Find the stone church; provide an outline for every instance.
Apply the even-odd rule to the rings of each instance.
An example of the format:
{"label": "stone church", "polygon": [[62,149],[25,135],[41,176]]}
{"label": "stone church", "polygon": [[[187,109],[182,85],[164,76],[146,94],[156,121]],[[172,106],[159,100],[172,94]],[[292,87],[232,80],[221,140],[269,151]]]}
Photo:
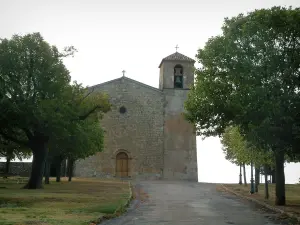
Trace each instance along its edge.
{"label": "stone church", "polygon": [[75,166],[74,175],[84,177],[121,177],[151,179],[198,180],[197,169],[196,137],[193,125],[187,122],[182,114],[184,110],[184,103],[187,98],[190,86],[194,81],[194,60],[176,51],[175,53],[163,58],[159,66],[159,87],[158,89],[124,76],[110,81],[93,86],[94,91],[103,92],[107,93],[113,106],[111,111],[104,115],[101,124],[105,131],[104,146],[104,151],[83,160],[78,160]]}

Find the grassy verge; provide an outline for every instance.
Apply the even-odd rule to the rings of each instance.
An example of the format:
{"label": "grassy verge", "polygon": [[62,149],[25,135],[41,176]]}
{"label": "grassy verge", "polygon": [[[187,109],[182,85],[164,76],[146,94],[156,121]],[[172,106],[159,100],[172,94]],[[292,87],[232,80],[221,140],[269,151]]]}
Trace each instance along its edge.
{"label": "grassy verge", "polygon": [[[268,204],[272,206],[274,206],[275,200],[275,185],[273,184],[269,184],[269,195],[270,195],[268,200],[264,199],[264,184],[260,184],[258,193],[256,193],[252,195],[249,193],[250,189],[250,185],[246,186],[237,184],[225,184],[226,187],[234,191],[235,192],[248,197],[253,198]],[[286,187],[286,206],[275,206],[287,212],[290,212],[297,216],[300,216],[300,185],[296,184],[287,184]]]}
{"label": "grassy verge", "polygon": [[53,224],[58,225],[78,225],[89,224],[93,221],[99,221],[103,218],[110,218],[123,211],[131,195],[130,187],[127,181],[107,180],[94,179],[90,178],[83,179],[75,178],[72,182],[68,182],[64,179],[59,183],[52,181],[50,185],[45,185],[45,188],[41,190],[29,190],[19,189],[25,184],[17,183],[15,178],[8,181],[0,180],[0,224],[3,225],[49,225]]}

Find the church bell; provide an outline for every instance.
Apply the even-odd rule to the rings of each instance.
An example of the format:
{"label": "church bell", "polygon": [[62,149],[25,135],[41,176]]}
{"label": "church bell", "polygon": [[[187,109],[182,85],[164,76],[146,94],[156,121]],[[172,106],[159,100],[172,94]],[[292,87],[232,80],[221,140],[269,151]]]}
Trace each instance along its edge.
{"label": "church bell", "polygon": [[177,83],[181,83],[181,80],[179,76],[177,76],[175,82]]}

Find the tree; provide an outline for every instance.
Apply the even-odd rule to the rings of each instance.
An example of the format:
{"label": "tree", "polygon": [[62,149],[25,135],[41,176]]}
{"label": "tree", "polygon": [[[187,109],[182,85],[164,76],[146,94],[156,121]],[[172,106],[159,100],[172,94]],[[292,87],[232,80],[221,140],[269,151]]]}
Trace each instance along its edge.
{"label": "tree", "polygon": [[269,168],[261,168],[261,174],[268,176],[271,176],[271,183],[275,183],[274,184],[276,183],[275,174],[275,170],[274,165],[272,166],[267,167]]}
{"label": "tree", "polygon": [[[239,127],[235,126],[230,126],[225,129],[223,136],[222,134],[221,142],[223,145],[223,150],[226,155],[225,159],[228,159],[238,165],[241,164],[245,165],[246,164],[254,163],[255,167],[255,192],[258,192],[259,176],[261,166],[262,167],[266,168],[270,167],[274,165],[274,159],[273,152],[257,149],[250,143],[247,142],[245,138],[241,135]],[[267,189],[264,196],[268,196]]]}
{"label": "tree", "polygon": [[4,139],[0,137],[0,157],[5,157],[6,159],[5,171],[4,172],[6,177],[8,175],[11,161],[17,158],[17,159],[21,160],[24,158],[30,158],[31,154],[30,155],[30,150],[27,148],[22,147],[19,145],[15,143]]}
{"label": "tree", "polygon": [[70,180],[71,180],[72,175],[71,171],[73,170],[72,166],[76,160],[85,158],[103,150],[103,144],[104,134],[103,130],[100,125],[100,120],[102,117],[102,115],[97,115],[99,116],[89,118],[83,121],[78,122],[75,127],[71,131],[67,137],[60,136],[60,138],[55,140],[55,142],[50,143],[50,152],[49,152],[52,157],[57,169],[57,181],[59,182],[60,178],[61,164],[63,159],[68,159],[69,165],[71,165],[68,172]]}
{"label": "tree", "polygon": [[197,77],[185,106],[187,110],[186,118],[196,125],[198,133],[205,136],[222,135],[226,127],[230,125],[238,125],[245,139],[260,149],[271,149],[274,153],[276,168],[276,205],[285,205],[285,193],[284,160],[285,154],[292,155],[299,152],[299,114],[300,102],[299,87],[300,81],[299,77],[300,69],[300,27],[296,24],[300,24],[300,8],[294,8],[274,7],[270,9],[256,10],[245,15],[241,14],[230,19],[226,18],[222,28],[223,34],[210,38],[203,49],[199,49],[197,57],[202,66],[196,71]]}
{"label": "tree", "polygon": [[225,130],[224,134],[222,135],[221,142],[223,146],[223,151],[225,154],[225,158],[231,162],[237,165],[239,165],[243,167],[244,177],[244,185],[247,185],[246,172],[245,165],[249,165],[251,160],[250,151],[247,150],[247,144],[242,137],[239,132],[239,128],[237,127],[227,127]]}
{"label": "tree", "polygon": [[63,58],[73,55],[76,50],[72,47],[66,47],[62,53],[54,46],[50,46],[42,37],[39,33],[34,33],[21,36],[15,35],[10,39],[2,39],[0,43],[0,124],[1,127],[0,135],[5,139],[26,147],[30,148],[33,154],[32,169],[29,181],[24,188],[35,189],[42,188],[42,181],[49,143],[52,139],[54,140],[59,136],[65,136],[81,121],[98,112],[107,112],[110,108],[107,96],[95,93],[92,97],[87,89],[76,83],[70,84],[70,75],[63,63]]}
{"label": "tree", "polygon": [[[239,169],[239,184],[242,185],[242,166],[240,163],[239,167],[240,171]],[[246,186],[246,183],[245,184]]]}

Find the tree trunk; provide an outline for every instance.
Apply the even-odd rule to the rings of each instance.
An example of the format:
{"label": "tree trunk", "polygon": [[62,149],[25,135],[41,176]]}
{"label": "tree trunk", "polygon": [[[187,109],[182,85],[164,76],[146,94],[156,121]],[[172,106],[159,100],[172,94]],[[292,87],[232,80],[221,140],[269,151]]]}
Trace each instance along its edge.
{"label": "tree trunk", "polygon": [[45,179],[44,183],[46,184],[50,184],[50,173],[51,163],[49,159],[47,159],[45,164],[45,168],[44,175]]}
{"label": "tree trunk", "polygon": [[259,179],[260,173],[260,168],[259,167],[255,167],[255,192],[258,192]]}
{"label": "tree trunk", "polygon": [[244,185],[247,186],[246,172],[245,164],[243,164],[243,169],[244,181]]}
{"label": "tree trunk", "polygon": [[284,205],[286,204],[285,189],[285,183],[284,164],[284,151],[280,150],[277,149],[275,152],[275,171],[276,177],[275,175],[276,183],[275,193],[276,195],[275,205]]}
{"label": "tree trunk", "polygon": [[242,166],[240,163],[240,167],[239,180],[239,184],[242,185]]}
{"label": "tree trunk", "polygon": [[31,147],[33,156],[32,167],[30,177],[28,183],[22,188],[27,189],[39,189],[43,188],[42,182],[44,173],[46,158],[47,160],[47,155],[48,151],[47,146],[47,141],[43,140],[43,138],[36,138],[36,139],[32,141]]}
{"label": "tree trunk", "polygon": [[61,168],[62,160],[60,159],[59,158],[56,162],[56,182],[60,182],[61,180]]}
{"label": "tree trunk", "polygon": [[271,180],[272,184],[275,184],[276,182],[276,174],[275,169],[272,169],[271,174]]}
{"label": "tree trunk", "polygon": [[5,169],[5,173],[6,175],[4,176],[8,176],[10,168],[11,157],[9,156],[6,157]]}
{"label": "tree trunk", "polygon": [[67,172],[68,165],[68,161],[66,158],[64,161],[64,177],[67,177],[68,170]]}
{"label": "tree trunk", "polygon": [[68,181],[70,182],[72,180],[73,174],[73,170],[74,160],[73,159],[69,159],[68,162]]}
{"label": "tree trunk", "polygon": [[268,168],[268,167],[266,164],[264,167],[265,172],[264,170],[265,174],[264,176],[265,178],[265,199],[269,199],[269,195],[268,182],[268,174],[267,176],[268,172],[267,174]]}

